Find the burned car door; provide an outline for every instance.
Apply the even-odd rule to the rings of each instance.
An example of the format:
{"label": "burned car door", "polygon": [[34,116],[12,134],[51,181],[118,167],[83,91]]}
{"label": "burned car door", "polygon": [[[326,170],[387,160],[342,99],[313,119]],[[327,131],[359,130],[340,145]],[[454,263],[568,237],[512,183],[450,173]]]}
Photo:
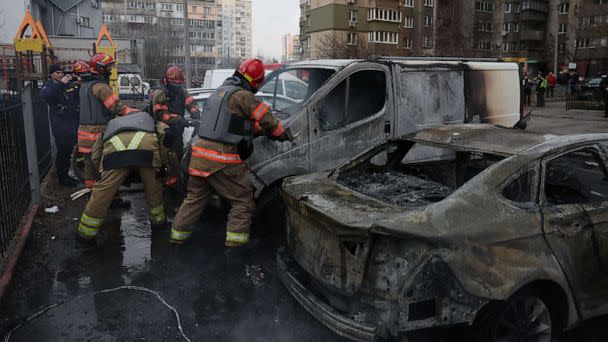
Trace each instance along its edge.
{"label": "burned car door", "polygon": [[597,299],[608,296],[608,274],[602,268],[602,263],[595,236],[598,231],[606,231],[608,227],[608,187],[606,167],[599,149],[594,145],[571,150],[561,154],[552,156],[543,161],[542,199],[541,203],[544,219],[543,226],[546,238],[572,288],[581,313],[585,319],[604,313],[608,308],[608,302]]}
{"label": "burned car door", "polygon": [[296,67],[277,70],[269,75],[260,89],[256,96],[273,108],[273,114],[297,137],[294,143],[282,143],[263,137],[259,137],[254,140],[254,152],[246,162],[255,175],[254,182],[258,188],[272,184],[286,176],[307,173],[309,172],[309,129],[308,110],[306,104],[309,99],[337,70],[332,69],[308,67]]}
{"label": "burned car door", "polygon": [[385,140],[387,136],[384,131],[386,113],[390,104],[390,79],[388,67],[374,63],[359,63],[344,72],[342,77],[337,77],[324,88],[323,95],[311,100],[309,109],[311,171],[315,172],[329,169],[345,162],[355,156]]}

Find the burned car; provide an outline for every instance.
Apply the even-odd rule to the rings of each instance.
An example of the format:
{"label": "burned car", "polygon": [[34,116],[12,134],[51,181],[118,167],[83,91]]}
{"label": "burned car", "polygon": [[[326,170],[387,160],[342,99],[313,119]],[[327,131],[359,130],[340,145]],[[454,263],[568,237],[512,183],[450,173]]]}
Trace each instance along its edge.
{"label": "burned car", "polygon": [[282,192],[287,208],[287,246],[277,253],[280,277],[287,289],[306,309],[333,331],[352,340],[365,341],[402,336],[424,328],[474,325],[475,335],[482,341],[504,340],[549,341],[556,332],[571,328],[579,322],[608,312],[608,302],[604,297],[608,290],[608,195],[607,167],[608,134],[562,136],[537,134],[483,124],[477,125],[465,124],[426,129],[372,149],[333,171],[285,179]]}

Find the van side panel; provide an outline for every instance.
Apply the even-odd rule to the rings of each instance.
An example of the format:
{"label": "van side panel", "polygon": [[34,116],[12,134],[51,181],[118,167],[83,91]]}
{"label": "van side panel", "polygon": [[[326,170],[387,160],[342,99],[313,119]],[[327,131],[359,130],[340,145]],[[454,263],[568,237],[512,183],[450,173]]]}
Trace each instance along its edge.
{"label": "van side panel", "polygon": [[513,127],[520,119],[520,97],[521,99],[519,70],[516,63],[480,63],[470,62],[465,64],[465,91],[467,114],[467,122],[480,122],[493,124],[508,127]]}
{"label": "van side panel", "polygon": [[441,124],[462,123],[465,118],[465,103],[463,70],[459,68],[436,66],[409,66],[394,64],[395,89],[394,93],[396,101],[396,109],[394,113],[394,121],[393,137],[399,137],[422,129]]}

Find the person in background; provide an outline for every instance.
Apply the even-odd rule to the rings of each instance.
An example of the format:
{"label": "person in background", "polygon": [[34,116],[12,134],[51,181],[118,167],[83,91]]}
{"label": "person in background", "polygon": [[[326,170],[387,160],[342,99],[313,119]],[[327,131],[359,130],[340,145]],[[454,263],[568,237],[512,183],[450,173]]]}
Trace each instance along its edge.
{"label": "person in background", "polygon": [[551,72],[550,71],[546,78],[547,80],[548,85],[547,92],[547,97],[554,97],[555,95],[555,89],[557,85],[557,79],[555,75]]}
{"label": "person in background", "polygon": [[524,94],[525,98],[524,99],[526,106],[530,106],[532,104],[531,103],[532,83],[528,77],[527,73],[524,74],[523,84]]}
{"label": "person in background", "polygon": [[571,95],[575,95],[577,93],[578,89],[579,77],[575,70],[570,73],[569,83],[568,81],[568,83],[570,90]]}
{"label": "person in background", "polygon": [[57,150],[55,165],[57,175],[58,183],[65,186],[74,187],[78,185],[79,181],[69,176],[70,160],[72,151],[76,143],[79,120],[79,84],[71,74],[65,74],[58,64],[54,64],[49,67],[50,78],[45,84],[42,89],[41,94],[49,106],[49,113],[51,126]]}
{"label": "person in background", "polygon": [[535,92],[536,94],[537,104],[536,102],[536,107],[544,107],[545,105],[545,94],[547,87],[548,82],[541,72],[538,72],[536,79],[535,77],[536,88]]}

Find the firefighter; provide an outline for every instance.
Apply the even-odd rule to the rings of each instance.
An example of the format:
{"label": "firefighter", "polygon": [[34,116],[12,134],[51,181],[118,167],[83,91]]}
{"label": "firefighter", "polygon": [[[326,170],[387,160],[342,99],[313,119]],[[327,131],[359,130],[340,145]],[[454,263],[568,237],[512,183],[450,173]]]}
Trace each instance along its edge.
{"label": "firefighter", "polygon": [[188,171],[190,176],[187,195],[176,216],[171,230],[170,241],[175,244],[183,244],[191,235],[193,226],[198,220],[212,193],[216,192],[231,203],[226,232],[225,246],[238,247],[248,244],[250,227],[255,210],[255,203],[253,197],[253,186],[243,162],[251,150],[254,130],[275,140],[284,141],[294,139],[289,129],[284,129],[279,121],[269,112],[269,106],[257,99],[254,95],[264,79],[264,67],[260,60],[252,58],[243,62],[231,77],[212,93],[205,105],[198,133],[200,138],[192,149],[192,156]]}
{"label": "firefighter", "polygon": [[[111,70],[116,61],[108,54],[100,53],[93,56],[89,63],[90,76],[83,79],[80,90],[80,125],[78,129],[78,151],[84,155],[84,175],[86,188],[93,188],[98,176],[99,164],[103,145],[100,138],[106,127],[108,121],[117,116],[122,116],[138,111],[123,104],[112,90],[108,83]],[[130,207],[128,202],[118,199],[113,203],[113,207]]]}
{"label": "firefighter", "polygon": [[167,69],[160,88],[154,90],[151,95],[151,108],[154,116],[157,121],[157,133],[161,142],[161,157],[166,168],[166,174],[163,183],[166,186],[171,186],[177,183],[179,171],[179,161],[183,152],[182,136],[185,125],[184,115],[186,110],[189,112],[192,118],[197,119],[200,117],[200,111],[193,98],[182,85],[185,81],[183,72],[178,66],[172,66]]}
{"label": "firefighter", "polygon": [[107,127],[100,140],[103,152],[100,165],[101,179],[94,187],[90,198],[81,217],[77,230],[79,238],[87,242],[93,242],[99,230],[102,226],[108,209],[120,186],[132,171],[137,171],[144,185],[147,203],[149,207],[150,221],[153,232],[163,230],[167,223],[163,203],[163,190],[160,182],[157,178],[157,173],[161,165],[159,143],[155,131],[155,121],[148,113],[139,112],[133,114],[113,119],[108,122]]}

